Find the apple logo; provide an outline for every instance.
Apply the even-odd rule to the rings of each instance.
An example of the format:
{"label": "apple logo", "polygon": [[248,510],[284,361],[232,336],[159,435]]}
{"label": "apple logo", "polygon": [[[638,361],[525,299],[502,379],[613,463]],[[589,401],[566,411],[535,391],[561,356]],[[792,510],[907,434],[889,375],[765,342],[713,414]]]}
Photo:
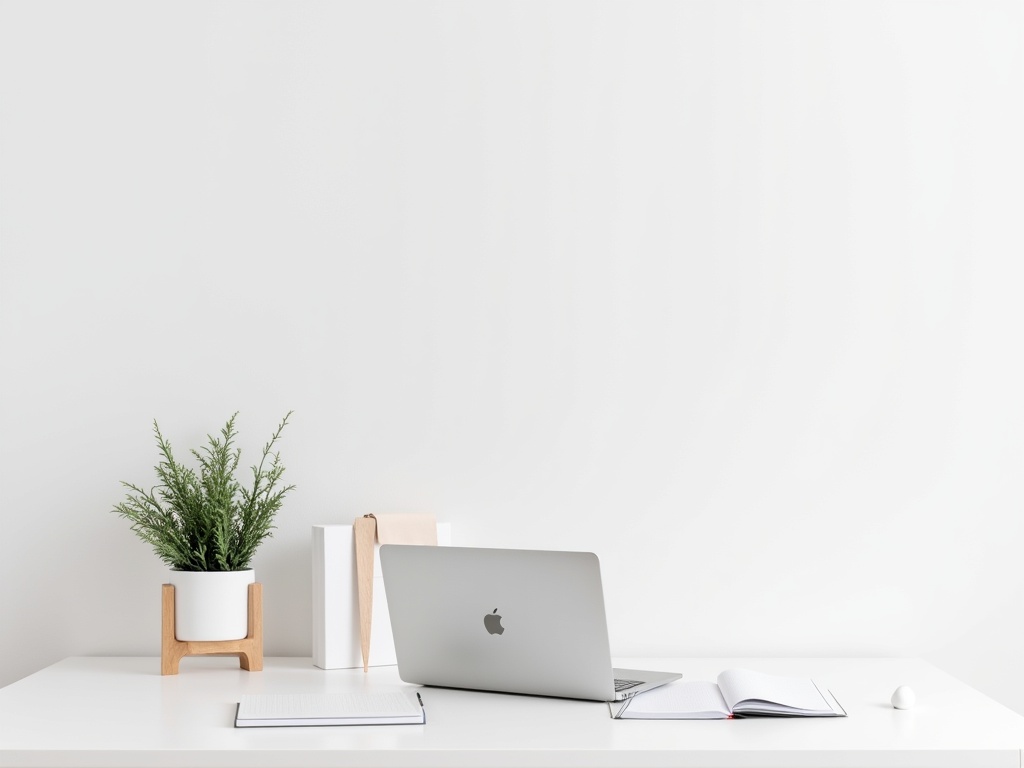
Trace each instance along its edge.
{"label": "apple logo", "polygon": [[484,620],[484,624],[487,631],[491,634],[496,634],[500,635],[505,631],[501,624],[502,616],[497,614],[497,607],[493,613],[485,615]]}

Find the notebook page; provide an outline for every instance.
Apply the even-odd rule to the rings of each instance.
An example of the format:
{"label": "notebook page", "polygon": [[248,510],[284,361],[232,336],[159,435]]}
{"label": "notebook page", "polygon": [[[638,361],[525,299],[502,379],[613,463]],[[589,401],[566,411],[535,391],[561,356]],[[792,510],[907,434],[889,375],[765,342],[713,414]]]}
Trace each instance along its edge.
{"label": "notebook page", "polygon": [[729,717],[729,712],[718,686],[714,682],[698,681],[684,681],[671,683],[636,695],[629,700],[618,716],[625,719],[709,719]]}
{"label": "notebook page", "polygon": [[770,675],[749,670],[731,669],[722,672],[717,679],[723,696],[730,709],[735,708],[738,702],[749,700],[758,700],[781,704],[797,709],[813,711],[832,711],[831,707],[822,696],[817,687],[810,679]]}
{"label": "notebook page", "polygon": [[420,705],[413,695],[403,691],[376,691],[372,692],[352,692],[329,694],[271,694],[249,695],[241,697],[237,716],[242,719],[288,719],[293,718],[306,719],[329,718],[383,718],[399,716],[412,716],[420,714]]}

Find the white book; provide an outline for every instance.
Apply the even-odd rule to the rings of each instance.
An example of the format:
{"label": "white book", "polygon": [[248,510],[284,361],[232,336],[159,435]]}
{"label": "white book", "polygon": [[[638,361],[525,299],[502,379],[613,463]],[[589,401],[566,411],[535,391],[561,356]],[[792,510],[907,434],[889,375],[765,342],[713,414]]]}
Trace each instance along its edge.
{"label": "white book", "polygon": [[420,693],[402,689],[373,691],[315,694],[264,694],[243,696],[237,707],[235,727],[316,726],[403,724],[425,724],[425,710]]}
{"label": "white book", "polygon": [[814,717],[845,717],[845,713],[832,694],[809,679],[770,675],[749,670],[732,669],[721,672],[716,682],[696,681],[680,681],[639,694],[628,700],[614,717],[625,719],[718,719],[757,716]]}

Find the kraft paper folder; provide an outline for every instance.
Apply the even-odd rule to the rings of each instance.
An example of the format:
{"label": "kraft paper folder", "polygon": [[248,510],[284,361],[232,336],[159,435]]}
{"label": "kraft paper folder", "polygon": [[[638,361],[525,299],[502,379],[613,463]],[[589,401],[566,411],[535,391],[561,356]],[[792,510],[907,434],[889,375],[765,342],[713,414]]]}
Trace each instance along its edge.
{"label": "kraft paper folder", "polygon": [[437,523],[434,515],[427,513],[412,514],[391,514],[369,515],[356,519],[353,525],[355,545],[359,611],[360,645],[364,672],[368,671],[372,620],[375,539],[381,544],[412,544],[437,546]]}

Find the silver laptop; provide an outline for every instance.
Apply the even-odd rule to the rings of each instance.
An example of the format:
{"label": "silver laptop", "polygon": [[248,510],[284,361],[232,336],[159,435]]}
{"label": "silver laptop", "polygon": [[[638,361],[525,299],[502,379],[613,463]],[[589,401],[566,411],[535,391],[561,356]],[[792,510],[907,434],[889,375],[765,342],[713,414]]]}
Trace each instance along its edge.
{"label": "silver laptop", "polygon": [[400,545],[382,545],[379,552],[401,680],[406,682],[437,686],[607,701],[621,700],[679,678],[680,674],[612,668],[599,563],[594,553]]}

